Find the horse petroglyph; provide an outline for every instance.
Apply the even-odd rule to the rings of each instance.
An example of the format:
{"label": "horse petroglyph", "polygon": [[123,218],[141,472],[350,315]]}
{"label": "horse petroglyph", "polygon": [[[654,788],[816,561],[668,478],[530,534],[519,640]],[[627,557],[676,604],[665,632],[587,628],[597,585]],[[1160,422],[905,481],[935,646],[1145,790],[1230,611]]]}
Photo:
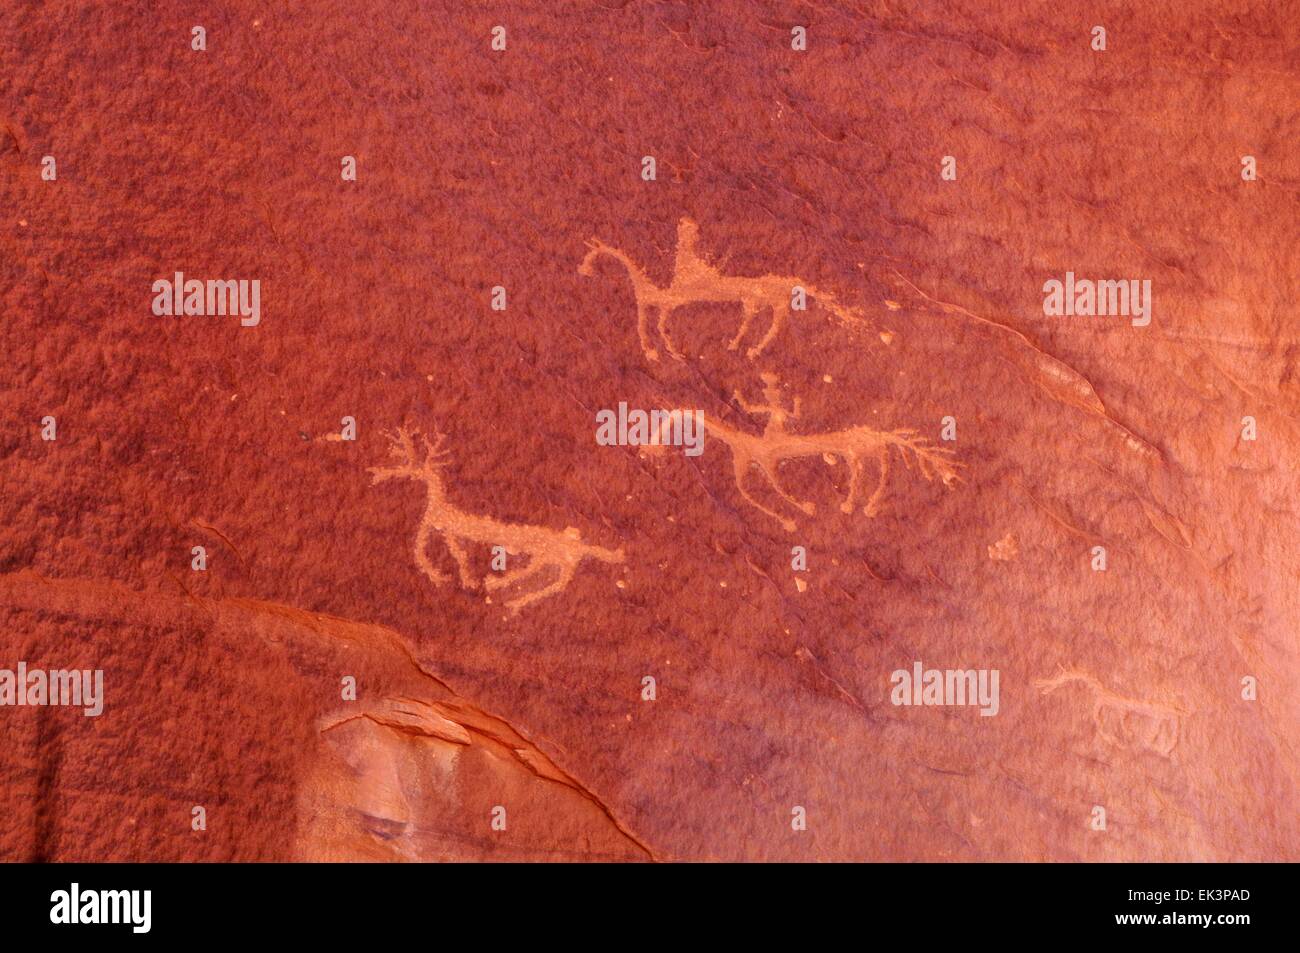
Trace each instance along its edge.
{"label": "horse petroglyph", "polygon": [[671,355],[680,361],[685,359],[668,334],[667,323],[675,308],[694,303],[740,303],[743,315],[739,330],[728,346],[731,351],[738,348],[758,311],[770,306],[773,314],[772,323],[758,344],[748,349],[747,356],[752,360],[763,351],[781,330],[792,308],[792,301],[797,291],[818,301],[821,306],[843,320],[862,320],[864,315],[857,309],[838,303],[833,296],[796,277],[769,275],[753,277],[724,275],[695,250],[699,227],[690,218],[682,218],[678,225],[678,240],[672,282],[666,287],[658,287],[627,254],[594,238],[586,243],[589,250],[579,267],[579,274],[593,276],[595,258],[606,254],[624,265],[632,282],[637,307],[638,335],[647,360],[657,360],[659,356],[649,337],[648,325],[650,308],[657,311],[657,331]]}
{"label": "horse petroglyph", "polygon": [[923,477],[930,482],[937,476],[948,488],[958,482],[961,464],[954,460],[952,451],[932,446],[914,430],[902,429],[886,432],[860,426],[838,431],[806,434],[790,433],[786,428],[788,421],[799,416],[802,402],[796,397],[790,410],[783,408],[778,380],[774,374],[762,373],[765,403],[750,406],[738,391],[733,395],[745,413],[766,415],[768,419],[762,434],[755,435],[730,428],[710,416],[705,419],[706,432],[731,447],[734,477],[738,491],[749,504],[780,522],[788,532],[797,529],[794,520],[765,506],[746,489],[745,480],[751,468],[757,467],[770,485],[788,503],[808,515],[815,514],[815,504],[797,499],[781,485],[777,473],[782,462],[818,456],[833,464],[843,457],[849,469],[849,490],[839,509],[846,514],[854,512],[860,495],[863,475],[868,459],[875,459],[879,467],[878,483],[862,510],[868,518],[878,515],[890,473],[890,448],[897,448],[900,457],[909,469],[914,458]]}
{"label": "horse petroglyph", "polygon": [[1053,678],[1036,680],[1033,685],[1046,695],[1067,684],[1079,683],[1087,689],[1093,700],[1092,718],[1099,737],[1113,746],[1124,749],[1148,750],[1168,758],[1177,744],[1180,711],[1169,706],[1126,698],[1109,691],[1096,679],[1085,672],[1074,670],[1063,670]]}
{"label": "horse petroglyph", "polygon": [[[612,550],[582,542],[579,530],[570,526],[561,532],[543,526],[509,523],[464,512],[449,501],[440,471],[447,453],[442,448],[445,438],[438,434],[432,446],[418,431],[399,428],[396,434],[386,434],[395,465],[370,468],[373,484],[395,478],[416,480],[426,486],[428,503],[415,537],[414,552],[417,565],[436,586],[449,581],[449,575],[438,571],[427,554],[430,538],[436,533],[441,535],[458,568],[459,581],[464,588],[477,589],[480,583],[471,572],[465,544],[474,543],[503,547],[510,556],[528,556],[526,565],[484,578],[482,585],[489,593],[512,587],[516,594],[504,602],[512,614],[541,599],[562,591],[572,580],[580,563],[588,557],[609,564],[624,562],[623,549]],[[529,583],[538,583],[554,572],[554,578],[539,589],[522,591]],[[416,450],[417,437],[422,445],[423,456]]]}

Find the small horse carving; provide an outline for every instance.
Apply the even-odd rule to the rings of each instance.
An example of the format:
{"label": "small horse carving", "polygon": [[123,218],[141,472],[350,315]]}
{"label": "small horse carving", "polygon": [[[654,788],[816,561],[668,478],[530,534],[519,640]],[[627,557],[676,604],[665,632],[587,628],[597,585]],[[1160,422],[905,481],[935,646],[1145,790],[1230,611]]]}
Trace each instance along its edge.
{"label": "small horse carving", "polygon": [[891,469],[891,448],[909,469],[913,458],[921,475],[929,482],[936,477],[948,488],[959,482],[960,463],[955,460],[952,451],[931,445],[913,429],[899,429],[887,432],[861,426],[835,431],[805,434],[789,432],[786,423],[800,414],[800,399],[795,397],[791,411],[782,407],[777,376],[763,372],[765,404],[749,405],[738,391],[732,396],[746,413],[767,415],[768,420],[761,434],[756,435],[726,426],[707,416],[704,421],[707,433],[727,444],[732,452],[734,480],[741,495],[749,504],[780,522],[788,532],[797,529],[794,520],[768,507],[755,498],[744,485],[751,468],[757,468],[774,490],[788,503],[808,515],[815,514],[815,504],[799,500],[780,484],[779,465],[793,459],[821,457],[831,464],[842,458],[849,468],[848,494],[839,507],[843,513],[852,513],[856,508],[867,462],[873,458],[879,465],[878,483],[862,510],[867,517],[879,515]]}
{"label": "small horse carving", "polygon": [[742,310],[742,323],[727,349],[736,350],[747,333],[756,314],[766,306],[772,309],[773,319],[765,335],[745,353],[751,360],[760,355],[781,330],[791,310],[794,296],[800,290],[836,316],[847,321],[863,320],[862,311],[838,303],[831,294],[821,291],[799,278],[775,275],[751,277],[724,275],[697,252],[698,226],[688,218],[681,218],[677,233],[678,241],[672,282],[666,287],[658,287],[627,254],[594,238],[585,243],[589,250],[579,266],[579,274],[593,276],[595,259],[602,255],[610,256],[624,265],[632,282],[637,306],[638,336],[647,360],[658,360],[659,354],[650,339],[648,327],[650,309],[657,311],[657,332],[672,357],[685,360],[668,333],[667,323],[674,309],[693,303],[740,303]]}

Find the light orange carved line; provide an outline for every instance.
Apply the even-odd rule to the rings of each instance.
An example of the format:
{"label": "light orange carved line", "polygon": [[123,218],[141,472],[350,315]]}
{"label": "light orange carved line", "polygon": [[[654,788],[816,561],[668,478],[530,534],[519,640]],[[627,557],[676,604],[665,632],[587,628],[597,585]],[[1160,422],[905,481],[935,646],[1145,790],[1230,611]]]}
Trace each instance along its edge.
{"label": "light orange carved line", "polygon": [[[1033,684],[1044,694],[1049,694],[1068,684],[1077,683],[1086,687],[1093,699],[1092,718],[1098,734],[1105,742],[1120,748],[1134,748],[1150,750],[1166,758],[1171,755],[1178,741],[1179,717],[1185,713],[1170,706],[1123,697],[1105,688],[1096,678],[1081,670],[1063,670],[1053,678],[1036,680]],[[1117,713],[1119,730],[1124,737],[1118,736],[1107,727],[1104,718],[1106,712]],[[1139,727],[1130,729],[1128,715],[1138,715]]]}
{"label": "light orange carved line", "polygon": [[627,254],[592,237],[586,244],[589,250],[579,267],[579,274],[593,276],[595,259],[604,254],[623,264],[632,282],[636,301],[638,336],[647,360],[658,360],[660,354],[651,341],[648,326],[651,308],[657,312],[657,333],[673,358],[685,360],[668,333],[667,323],[676,308],[695,303],[738,303],[742,309],[742,323],[727,348],[738,349],[757,313],[765,308],[772,308],[772,323],[758,343],[746,351],[751,360],[760,355],[781,330],[791,311],[793,290],[798,287],[825,309],[843,320],[855,323],[865,318],[860,310],[840,303],[830,294],[797,277],[772,274],[752,277],[725,275],[697,252],[698,226],[690,218],[682,218],[678,225],[678,240],[672,282],[666,287],[657,286]]}
{"label": "light orange carved line", "polygon": [[[417,566],[437,586],[449,581],[449,577],[435,568],[426,550],[434,534],[441,535],[458,568],[459,583],[466,589],[477,589],[481,583],[471,573],[465,544],[473,543],[504,547],[509,556],[528,556],[528,562],[524,566],[484,579],[481,584],[489,592],[512,587],[516,593],[529,583],[537,583],[553,571],[556,577],[541,588],[518,594],[504,602],[513,615],[534,602],[560,592],[572,581],[581,562],[588,557],[611,565],[625,561],[623,548],[612,550],[583,542],[579,530],[570,526],[561,532],[543,526],[511,523],[464,512],[449,501],[440,470],[445,454],[441,435],[432,445],[415,430],[401,429],[388,437],[395,465],[370,468],[373,484],[395,478],[416,480],[426,486],[427,504],[415,536],[414,555]],[[423,445],[423,457],[416,449],[417,437]]]}
{"label": "light orange carved line", "polygon": [[839,506],[846,515],[856,510],[868,461],[875,460],[879,468],[877,484],[863,508],[864,515],[874,518],[881,510],[891,470],[891,449],[895,450],[909,470],[914,459],[921,475],[929,482],[936,477],[948,488],[959,482],[961,465],[950,450],[932,446],[912,429],[881,431],[865,426],[820,433],[803,434],[787,431],[787,422],[800,414],[800,401],[796,397],[791,410],[783,408],[777,376],[766,372],[760,375],[764,385],[764,403],[750,406],[738,392],[732,396],[746,413],[767,415],[767,423],[759,436],[737,430],[706,416],[705,427],[709,435],[723,441],[732,451],[734,481],[741,496],[752,506],[781,523],[788,532],[796,530],[796,521],[762,504],[747,489],[744,482],[751,469],[757,468],[770,486],[788,503],[809,516],[815,514],[815,504],[797,499],[778,481],[781,464],[801,458],[821,457],[831,464],[843,458],[849,470],[850,481],[846,497]]}

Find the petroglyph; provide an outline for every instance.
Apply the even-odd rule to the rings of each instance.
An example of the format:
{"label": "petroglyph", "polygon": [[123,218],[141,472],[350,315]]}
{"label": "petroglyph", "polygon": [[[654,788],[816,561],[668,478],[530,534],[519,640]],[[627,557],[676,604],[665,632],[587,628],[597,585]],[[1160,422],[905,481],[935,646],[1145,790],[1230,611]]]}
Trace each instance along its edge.
{"label": "petroglyph", "polygon": [[[416,534],[414,545],[415,562],[426,576],[439,587],[451,578],[435,568],[426,550],[434,533],[441,535],[458,568],[459,583],[465,588],[476,589],[480,584],[470,570],[466,544],[473,543],[503,547],[510,557],[528,556],[526,565],[486,577],[481,584],[489,593],[509,588],[516,594],[503,603],[514,614],[537,601],[560,592],[572,581],[581,562],[588,557],[611,564],[624,562],[623,549],[612,550],[582,542],[579,530],[570,526],[561,532],[542,526],[510,523],[464,512],[449,502],[440,470],[447,454],[442,449],[444,438],[438,434],[432,446],[418,431],[399,428],[396,434],[386,434],[395,465],[370,468],[373,484],[394,478],[411,479],[426,485],[427,505]],[[528,592],[527,585],[539,583],[554,573],[550,583]],[[423,457],[416,450],[417,437],[422,445]]]}
{"label": "petroglyph", "polygon": [[1130,750],[1148,750],[1168,758],[1177,744],[1180,710],[1166,705],[1125,698],[1106,689],[1097,679],[1082,670],[1063,670],[1054,678],[1037,680],[1032,684],[1046,695],[1067,684],[1078,683],[1084,686],[1093,698],[1092,718],[1099,737],[1115,747]]}
{"label": "petroglyph", "polygon": [[862,426],[836,431],[808,434],[790,433],[786,428],[788,421],[800,415],[801,403],[797,396],[790,411],[782,407],[778,378],[772,373],[762,373],[765,403],[750,406],[738,391],[733,396],[746,413],[767,415],[767,422],[760,436],[729,428],[711,416],[704,419],[707,432],[731,447],[734,477],[737,489],[748,503],[781,523],[788,532],[797,529],[794,520],[764,505],[745,488],[745,479],[754,466],[784,500],[807,515],[815,514],[815,504],[798,499],[782,486],[777,476],[780,465],[791,460],[819,456],[832,466],[842,457],[848,466],[850,479],[847,496],[840,506],[842,513],[852,513],[857,506],[867,462],[874,458],[880,470],[875,488],[862,510],[870,518],[879,514],[891,469],[891,448],[896,448],[905,466],[910,469],[913,458],[921,475],[929,482],[937,476],[949,488],[959,481],[960,463],[954,460],[952,451],[931,446],[911,428],[885,432]]}
{"label": "petroglyph", "polygon": [[632,282],[637,306],[637,325],[640,342],[647,359],[654,361],[660,356],[650,340],[648,326],[650,309],[657,311],[657,332],[674,359],[685,359],[668,334],[667,323],[675,308],[694,303],[739,303],[744,317],[736,334],[727,346],[736,351],[748,331],[755,315],[762,309],[770,307],[774,316],[767,332],[756,345],[746,351],[751,361],[765,349],[781,330],[791,310],[793,293],[797,287],[843,321],[860,321],[864,316],[859,309],[840,304],[833,296],[796,277],[769,275],[753,277],[724,275],[696,251],[698,227],[690,218],[682,218],[678,225],[678,240],[672,282],[666,287],[658,287],[627,254],[594,238],[585,243],[589,250],[579,267],[579,274],[593,276],[595,258],[606,254],[624,265]]}

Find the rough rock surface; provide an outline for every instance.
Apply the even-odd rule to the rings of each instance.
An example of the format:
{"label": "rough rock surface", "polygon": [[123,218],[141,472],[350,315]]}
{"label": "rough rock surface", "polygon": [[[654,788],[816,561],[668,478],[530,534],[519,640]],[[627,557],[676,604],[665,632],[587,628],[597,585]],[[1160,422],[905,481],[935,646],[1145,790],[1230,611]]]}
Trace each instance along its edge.
{"label": "rough rock surface", "polygon": [[[0,707],[0,859],[600,859],[1247,860],[1300,858],[1297,483],[1300,25],[1285,4],[1160,2],[1082,10],[1045,3],[434,3],[265,5],[235,0],[199,11],[182,4],[15,3],[0,42],[0,344],[0,665],[104,670],[104,714],[59,707]],[[911,429],[961,466],[948,481],[897,449],[874,512],[841,512],[850,476],[844,454],[794,455],[775,469],[799,512],[751,467],[737,485],[733,448],[772,437],[763,394],[801,412],[779,424],[787,435]],[[682,298],[664,326],[685,359],[646,358],[636,311],[679,273],[680,220],[696,222],[700,274],[798,280],[822,291],[751,359],[773,316],[764,308],[734,351],[741,301]],[[595,413],[619,406],[700,409],[732,437],[709,435],[703,456],[595,443]],[[1043,282],[1066,274],[1152,280],[1153,321],[1043,315]],[[260,280],[262,319],[154,316],[152,282],[174,274]],[[891,672],[926,667],[1000,671],[1000,711],[891,705]],[[491,534],[510,535],[557,591],[511,611],[524,583],[488,590]],[[391,455],[398,430],[446,437],[434,462]],[[648,284],[603,254],[579,272],[593,238],[626,255]],[[876,489],[878,456],[868,454],[863,495]],[[1094,24],[1106,25],[1107,51],[1089,48]],[[807,51],[790,49],[794,25],[808,27]],[[357,419],[356,441],[338,439],[343,416]],[[792,571],[792,546],[806,547],[808,571]],[[207,51],[191,50],[193,25],[206,27]]]}

